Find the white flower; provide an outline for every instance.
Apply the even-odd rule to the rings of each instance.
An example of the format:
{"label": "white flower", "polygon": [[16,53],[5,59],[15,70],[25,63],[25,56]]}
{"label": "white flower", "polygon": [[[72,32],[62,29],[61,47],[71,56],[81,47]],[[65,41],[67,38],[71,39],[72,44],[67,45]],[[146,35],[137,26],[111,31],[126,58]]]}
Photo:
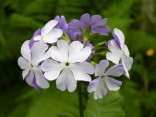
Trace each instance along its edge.
{"label": "white flower", "polygon": [[108,47],[111,52],[107,52],[106,56],[107,60],[109,60],[116,64],[121,63],[123,66],[125,71],[125,75],[129,78],[129,74],[128,72],[131,68],[133,62],[133,58],[131,57],[130,56],[129,50],[128,49],[126,45],[125,44],[125,39],[124,35],[119,29],[115,28],[113,33],[114,39],[115,40],[110,40],[108,44]]}
{"label": "white flower", "polygon": [[51,59],[46,60],[42,63],[41,68],[45,73],[44,75],[46,79],[50,80],[54,80],[57,79],[56,82],[57,88],[63,91],[67,88],[70,91],[68,92],[72,92],[76,89],[77,81],[91,81],[91,78],[89,74],[93,74],[94,72],[94,68],[90,63],[85,61],[90,55],[91,53],[91,49],[88,47],[84,47],[84,46],[81,42],[77,41],[73,41],[70,45],[65,41],[64,40],[60,40],[57,42],[57,46],[53,46],[50,48],[51,52]]}
{"label": "white flower", "polygon": [[100,63],[96,65],[95,70],[95,75],[97,78],[91,81],[87,89],[89,93],[94,92],[94,98],[96,99],[104,97],[107,93],[107,88],[112,91],[115,91],[119,89],[122,84],[122,82],[118,80],[111,78],[111,76],[115,76],[118,77],[122,75],[124,71],[122,66],[121,65],[117,65],[112,67],[107,70],[106,70],[109,65],[109,61],[107,60],[104,60],[100,61]]}
{"label": "white flower", "polygon": [[61,29],[55,28],[54,28],[58,23],[58,21],[56,20],[52,20],[48,22],[41,30],[41,34],[34,37],[34,40],[37,41],[41,40],[46,43],[51,43],[49,44],[57,42],[58,38],[60,38],[62,36],[63,32]]}
{"label": "white flower", "polygon": [[41,71],[40,68],[40,63],[44,60],[50,57],[50,51],[45,52],[48,48],[47,44],[46,44],[43,42],[42,41],[36,42],[33,44],[32,48],[30,48],[29,43],[30,41],[28,40],[26,41],[25,41],[21,48],[21,51],[22,57],[19,57],[18,61],[18,65],[19,65],[21,69],[23,69],[22,75],[24,80],[26,80],[27,83],[31,86],[37,89],[40,87],[43,88],[47,88],[49,87],[49,83],[48,82],[44,77],[44,76]]}

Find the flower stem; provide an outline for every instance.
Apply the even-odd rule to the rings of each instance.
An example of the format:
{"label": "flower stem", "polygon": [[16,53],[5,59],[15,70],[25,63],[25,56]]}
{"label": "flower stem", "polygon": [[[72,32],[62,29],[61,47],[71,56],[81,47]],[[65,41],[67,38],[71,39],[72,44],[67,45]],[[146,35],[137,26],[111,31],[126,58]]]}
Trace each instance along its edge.
{"label": "flower stem", "polygon": [[78,84],[78,93],[79,107],[80,117],[84,117],[84,116],[83,113],[84,115],[83,110],[83,103],[82,96],[81,85],[79,81]]}

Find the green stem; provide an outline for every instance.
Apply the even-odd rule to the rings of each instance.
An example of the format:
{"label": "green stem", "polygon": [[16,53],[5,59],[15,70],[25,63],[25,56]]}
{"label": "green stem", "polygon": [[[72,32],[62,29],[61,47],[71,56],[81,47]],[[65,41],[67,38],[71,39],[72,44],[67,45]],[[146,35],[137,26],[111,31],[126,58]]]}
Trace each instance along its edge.
{"label": "green stem", "polygon": [[148,92],[148,73],[145,67],[144,72],[144,76],[143,74],[144,82],[144,92],[146,96]]}
{"label": "green stem", "polygon": [[82,96],[81,85],[79,81],[78,84],[78,93],[79,107],[80,117],[84,117],[84,116],[83,113],[84,115],[83,110],[83,103]]}

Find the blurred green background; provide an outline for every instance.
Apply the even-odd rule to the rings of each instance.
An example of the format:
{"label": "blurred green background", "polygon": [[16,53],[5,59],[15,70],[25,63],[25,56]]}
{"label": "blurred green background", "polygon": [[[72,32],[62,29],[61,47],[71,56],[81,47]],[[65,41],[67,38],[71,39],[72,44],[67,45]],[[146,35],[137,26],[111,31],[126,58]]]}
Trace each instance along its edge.
{"label": "blurred green background", "polygon": [[[77,94],[76,93],[61,92],[55,88],[55,82],[52,83],[50,88],[46,90],[41,89],[41,93],[39,93],[29,86],[22,80],[21,71],[17,64],[17,60],[20,55],[20,47],[24,41],[30,39],[36,29],[40,28],[48,21],[58,15],[64,15],[69,22],[72,18],[77,18],[79,19],[82,14],[87,13],[92,14],[90,15],[99,14],[109,19],[107,24],[112,29],[116,27],[120,29],[124,32],[126,39],[126,44],[128,45],[131,55],[134,59],[134,63],[130,72],[131,76],[130,81],[123,77],[123,85],[120,91],[119,100],[113,104],[117,108],[110,108],[114,114],[106,116],[105,113],[98,116],[92,114],[88,117],[137,117],[156,117],[156,53],[155,55],[156,47],[156,0],[0,0],[0,117],[78,117],[79,115]],[[87,87],[84,87],[84,110],[91,101],[87,101],[88,97],[85,91]],[[97,109],[90,109],[97,114],[98,112],[106,109],[105,105],[97,105]],[[119,104],[123,114],[115,114],[115,109],[118,109]]]}

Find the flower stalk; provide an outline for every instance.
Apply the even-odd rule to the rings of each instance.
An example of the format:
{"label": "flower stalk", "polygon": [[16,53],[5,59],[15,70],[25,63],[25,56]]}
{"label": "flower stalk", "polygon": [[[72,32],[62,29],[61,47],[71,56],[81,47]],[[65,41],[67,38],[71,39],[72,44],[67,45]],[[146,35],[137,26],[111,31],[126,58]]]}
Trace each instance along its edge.
{"label": "flower stalk", "polygon": [[79,107],[80,117],[84,117],[83,105],[82,94],[81,86],[81,82],[78,82],[78,93]]}

